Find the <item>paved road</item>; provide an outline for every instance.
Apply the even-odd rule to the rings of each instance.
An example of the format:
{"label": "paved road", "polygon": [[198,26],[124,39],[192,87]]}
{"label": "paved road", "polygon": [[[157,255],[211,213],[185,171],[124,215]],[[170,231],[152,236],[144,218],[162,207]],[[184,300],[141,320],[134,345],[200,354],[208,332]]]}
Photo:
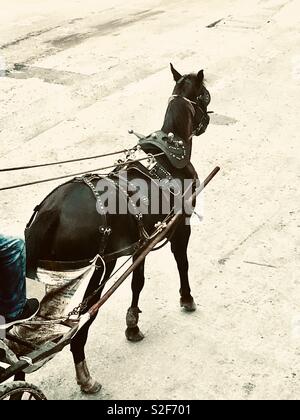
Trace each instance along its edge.
{"label": "paved road", "polygon": [[[171,60],[183,73],[205,69],[208,86],[213,96],[211,107],[215,112],[210,128],[205,135],[195,141],[193,160],[203,178],[217,163],[222,167],[222,172],[205,193],[204,222],[194,228],[190,251],[193,292],[199,306],[197,313],[189,316],[180,312],[178,305],[178,276],[168,248],[150,257],[147,266],[147,282],[141,301],[141,325],[147,339],[137,345],[128,344],[124,338],[125,314],[130,302],[130,287],[125,285],[102,311],[91,333],[87,353],[92,371],[103,384],[103,389],[97,398],[109,399],[166,398],[239,398],[298,398],[300,392],[299,227],[299,155],[299,93],[300,83],[299,2],[295,0],[215,0],[209,1],[157,0],[129,1],[111,0],[27,1],[11,0],[1,12],[0,39],[0,143],[0,167],[97,154],[133,144],[134,140],[126,133],[130,126],[143,133],[160,128],[168,97],[173,85],[168,65]],[[56,183],[1,194],[1,230],[21,234],[33,208]],[[46,391],[49,398],[83,398],[75,385],[71,356],[67,350],[30,379]],[[1,186],[103,166],[96,161],[92,168],[86,164],[0,176]],[[30,285],[31,294],[36,286]]]}

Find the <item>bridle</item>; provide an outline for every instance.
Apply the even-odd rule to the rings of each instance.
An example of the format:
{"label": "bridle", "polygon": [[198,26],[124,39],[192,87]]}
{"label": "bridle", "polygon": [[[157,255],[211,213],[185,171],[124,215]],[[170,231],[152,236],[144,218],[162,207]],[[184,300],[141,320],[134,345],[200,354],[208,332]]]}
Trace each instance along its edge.
{"label": "bridle", "polygon": [[181,95],[173,94],[170,98],[169,102],[177,98],[180,98],[186,101],[191,111],[194,120],[198,109],[202,114],[199,124],[198,124],[197,128],[193,130],[191,137],[195,136],[199,136],[200,134],[204,133],[209,123],[210,119],[207,111],[207,107],[211,101],[211,97],[209,92],[204,86],[204,92],[196,98],[196,101],[193,101],[188,98]]}

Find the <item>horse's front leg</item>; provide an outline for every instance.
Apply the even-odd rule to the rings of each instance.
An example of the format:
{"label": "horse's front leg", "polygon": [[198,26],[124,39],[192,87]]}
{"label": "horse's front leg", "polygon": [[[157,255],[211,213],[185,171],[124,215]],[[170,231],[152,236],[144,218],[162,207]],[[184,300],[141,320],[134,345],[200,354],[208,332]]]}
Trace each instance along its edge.
{"label": "horse's front leg", "polygon": [[183,307],[186,312],[192,312],[196,310],[196,305],[192,296],[189,281],[188,270],[189,272],[189,265],[187,252],[189,241],[191,234],[191,227],[184,222],[179,225],[171,241],[171,248],[177,263],[179,273],[180,277],[180,297],[181,295],[180,303],[181,307]]}
{"label": "horse's front leg", "polygon": [[132,342],[138,342],[144,339],[144,336],[140,330],[138,326],[139,319],[139,315],[141,312],[138,305],[140,294],[144,286],[145,280],[144,272],[145,264],[145,259],[133,273],[132,286],[132,301],[131,306],[128,310],[127,314],[126,319],[127,328],[125,333],[128,340]]}
{"label": "horse's front leg", "polygon": [[[93,317],[83,327],[73,339],[71,343],[71,353],[72,351],[75,367],[77,384],[81,387],[81,391],[88,394],[94,394],[98,393],[101,389],[101,385],[95,380],[91,376],[87,364],[85,354],[85,346],[87,341],[89,329],[96,317]],[[92,278],[86,293],[85,298],[89,296],[99,287],[99,283],[101,279],[102,275],[101,270],[95,272]],[[112,272],[115,266],[116,260],[107,266],[106,273],[105,277],[103,281],[104,282],[108,279]],[[89,304],[90,308],[101,296],[102,289],[91,301]]]}

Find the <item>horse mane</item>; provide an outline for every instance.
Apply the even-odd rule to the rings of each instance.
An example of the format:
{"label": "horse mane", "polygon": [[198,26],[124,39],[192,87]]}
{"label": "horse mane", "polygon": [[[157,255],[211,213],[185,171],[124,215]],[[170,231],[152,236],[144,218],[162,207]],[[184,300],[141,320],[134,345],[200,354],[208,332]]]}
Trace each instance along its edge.
{"label": "horse mane", "polygon": [[171,132],[178,135],[180,137],[184,138],[186,131],[189,126],[191,118],[191,112],[186,101],[183,99],[171,100],[168,106],[162,128],[162,132],[169,133]]}
{"label": "horse mane", "polygon": [[184,139],[186,138],[187,134],[187,130],[190,126],[191,122],[191,112],[186,101],[183,99],[177,98],[177,100],[171,100],[169,104],[166,112],[164,121],[162,129],[163,132],[167,133],[167,134],[171,132],[175,134]]}

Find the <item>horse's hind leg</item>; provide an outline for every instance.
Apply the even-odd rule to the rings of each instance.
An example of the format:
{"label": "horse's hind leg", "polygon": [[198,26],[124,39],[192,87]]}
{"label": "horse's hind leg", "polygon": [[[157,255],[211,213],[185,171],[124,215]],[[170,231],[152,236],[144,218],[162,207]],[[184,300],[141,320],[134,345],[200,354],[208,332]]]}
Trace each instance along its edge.
{"label": "horse's hind leg", "polygon": [[91,325],[94,321],[96,317],[94,317],[85,325],[72,342],[71,346],[71,350],[73,353],[75,366],[76,376],[76,380],[81,389],[81,391],[87,394],[95,394],[99,392],[102,387],[100,383],[93,379],[89,371],[87,363],[85,358],[84,351],[84,347],[86,343],[89,329]]}
{"label": "horse's hind leg", "polygon": [[138,326],[139,319],[139,315],[141,312],[138,305],[140,294],[144,286],[145,280],[144,272],[145,264],[145,259],[133,273],[132,286],[132,301],[131,306],[128,310],[127,314],[126,319],[127,328],[125,333],[128,340],[132,342],[138,342],[143,340],[144,336],[140,330]]}
{"label": "horse's hind leg", "polygon": [[180,281],[181,285],[180,290],[181,299],[180,302],[181,306],[188,312],[192,312],[196,310],[196,305],[192,296],[189,281],[188,271],[189,269],[189,265],[187,253],[188,245],[191,233],[191,227],[183,222],[177,229],[171,241],[171,248],[177,263],[178,269],[180,276]]}
{"label": "horse's hind leg", "polygon": [[[96,317],[92,317],[89,321],[78,333],[74,338],[71,343],[71,352],[72,352],[75,365],[77,383],[80,385],[82,392],[89,394],[94,394],[100,392],[101,386],[97,381],[93,380],[89,372],[85,356],[85,351],[84,351],[88,336],[89,329],[91,325],[94,321]],[[102,272],[98,270],[93,276],[90,283],[85,296],[86,297],[92,294],[99,286],[99,281],[101,280]],[[108,265],[105,277],[103,281],[106,281],[111,274],[115,266],[116,262],[114,261]],[[90,305],[91,307],[100,297],[102,292],[100,292],[91,300]]]}

